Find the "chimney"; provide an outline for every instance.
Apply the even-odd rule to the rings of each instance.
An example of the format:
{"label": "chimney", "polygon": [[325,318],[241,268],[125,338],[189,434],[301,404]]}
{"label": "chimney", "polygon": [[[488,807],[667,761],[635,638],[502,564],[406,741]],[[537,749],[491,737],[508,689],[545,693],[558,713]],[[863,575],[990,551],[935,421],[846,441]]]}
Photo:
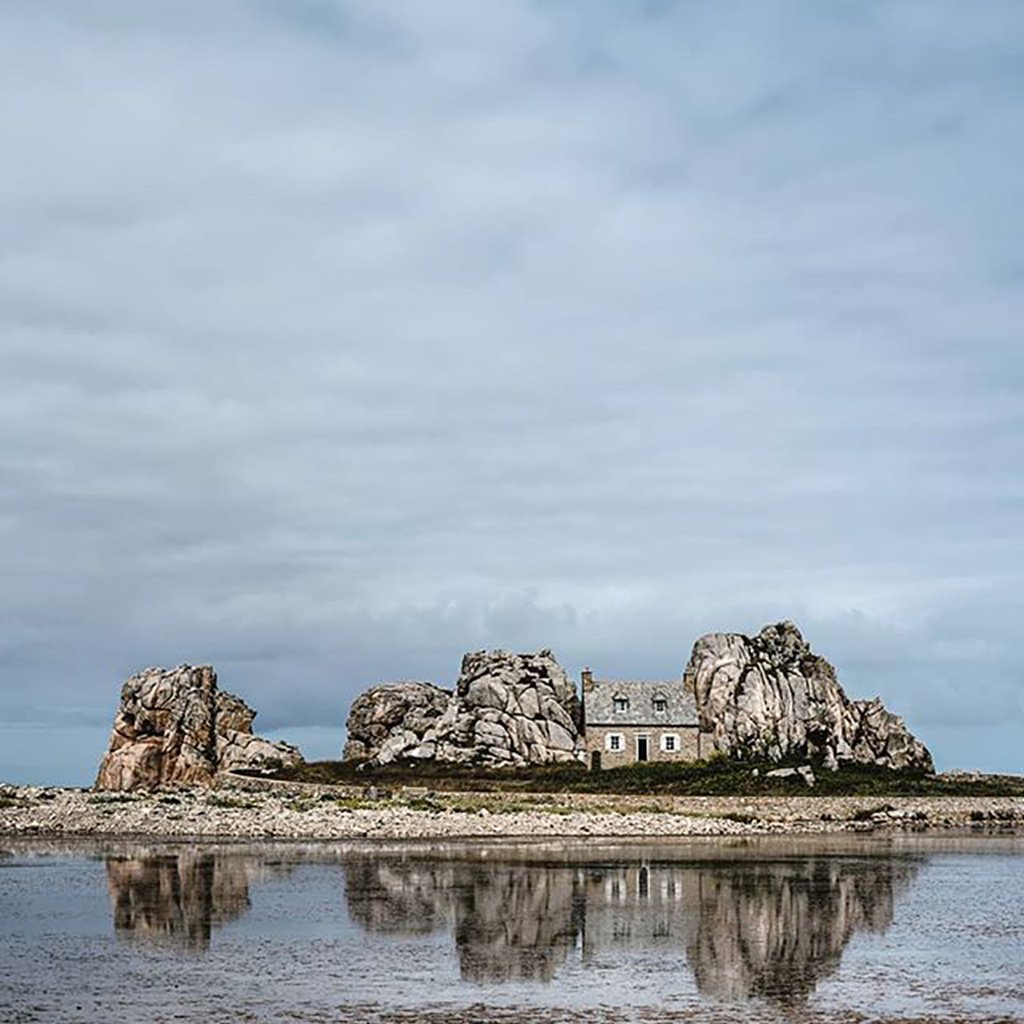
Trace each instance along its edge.
{"label": "chimney", "polygon": [[581,673],[582,687],[584,694],[593,690],[593,678],[591,670],[588,668],[584,668]]}

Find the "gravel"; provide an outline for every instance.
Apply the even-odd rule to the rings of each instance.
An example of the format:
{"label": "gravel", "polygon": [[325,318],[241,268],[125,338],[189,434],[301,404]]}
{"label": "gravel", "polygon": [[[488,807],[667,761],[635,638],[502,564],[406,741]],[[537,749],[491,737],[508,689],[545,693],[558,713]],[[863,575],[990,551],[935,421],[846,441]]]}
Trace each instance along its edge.
{"label": "gravel", "polygon": [[0,786],[0,836],[125,836],[254,839],[421,839],[444,838],[728,836],[964,828],[1024,832],[1024,798],[737,797],[625,797],[572,794],[441,794],[412,789],[371,796],[353,790],[229,779],[213,790],[180,790],[155,793],[109,793],[69,788]]}

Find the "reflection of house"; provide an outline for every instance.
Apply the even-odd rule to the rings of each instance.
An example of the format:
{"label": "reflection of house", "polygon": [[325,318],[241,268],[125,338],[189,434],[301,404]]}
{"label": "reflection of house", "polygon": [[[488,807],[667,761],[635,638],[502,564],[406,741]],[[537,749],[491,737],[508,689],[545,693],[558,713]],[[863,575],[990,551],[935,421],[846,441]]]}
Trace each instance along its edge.
{"label": "reflection of house", "polygon": [[586,874],[583,884],[586,911],[582,940],[584,959],[625,950],[645,951],[663,944],[670,949],[683,948],[691,942],[697,928],[695,909],[699,904],[699,875],[689,867],[649,865],[643,863],[591,868]]}
{"label": "reflection of house", "polygon": [[611,767],[646,761],[694,761],[713,748],[705,738],[706,752],[702,747],[696,703],[692,689],[679,681],[663,682],[596,680],[588,668],[582,674],[584,732],[588,763],[592,768]]}

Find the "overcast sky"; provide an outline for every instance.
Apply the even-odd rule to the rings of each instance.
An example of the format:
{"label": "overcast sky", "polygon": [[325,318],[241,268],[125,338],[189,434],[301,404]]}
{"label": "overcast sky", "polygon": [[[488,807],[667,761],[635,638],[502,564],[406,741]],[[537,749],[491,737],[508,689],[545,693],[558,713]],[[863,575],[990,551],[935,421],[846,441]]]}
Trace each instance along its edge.
{"label": "overcast sky", "polygon": [[125,676],[151,664],[214,663],[222,684],[260,709],[257,726],[322,758],[338,753],[350,699],[369,684],[402,677],[453,683],[464,650],[551,647],[568,670],[631,677],[678,677],[697,636],[793,618],[855,697],[881,696],[933,750],[939,766],[1024,771],[1024,664],[1016,648],[1024,610],[1024,297],[1024,11],[1019,1],[927,2],[373,0],[6,0],[0,13],[0,551],[0,779],[83,784],[92,781]]}

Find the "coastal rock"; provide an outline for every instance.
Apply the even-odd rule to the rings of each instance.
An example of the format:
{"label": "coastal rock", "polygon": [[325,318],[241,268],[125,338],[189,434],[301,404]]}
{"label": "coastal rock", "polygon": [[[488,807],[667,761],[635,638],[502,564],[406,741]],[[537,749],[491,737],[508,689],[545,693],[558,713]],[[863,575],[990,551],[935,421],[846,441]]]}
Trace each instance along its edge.
{"label": "coastal rock", "polygon": [[579,701],[575,686],[549,650],[524,655],[500,651],[477,651],[464,656],[454,696],[437,727],[438,759],[464,763],[522,765],[574,760],[581,749]]}
{"label": "coastal rock", "polygon": [[452,696],[451,692],[426,682],[405,681],[376,686],[363,693],[353,702],[346,725],[347,739],[343,753],[345,760],[373,758],[383,765],[398,757],[433,757],[433,728],[446,709]]}
{"label": "coastal rock", "polygon": [[835,763],[856,762],[896,769],[911,768],[934,771],[931,753],[908,731],[902,719],[885,709],[879,700],[851,701],[843,690],[830,663],[813,652],[793,623],[784,622],[764,627],[756,637],[719,633],[706,635],[697,641],[684,674],[684,685],[693,687],[702,731],[710,736],[714,749],[732,756],[778,760],[791,757],[817,761],[828,767]]}
{"label": "coastal rock", "polygon": [[397,683],[373,687],[354,701],[347,724],[348,736],[344,754],[346,759],[365,758],[372,764],[385,764],[396,759],[431,758],[450,763],[516,766],[574,760],[581,753],[580,708],[575,686],[549,650],[517,655],[504,651],[482,651],[465,654],[454,693],[426,683]]}
{"label": "coastal rock", "polygon": [[151,668],[129,678],[122,687],[121,698],[107,752],[101,763],[95,785],[97,789],[116,790],[151,789],[168,786],[211,785],[218,771],[296,764],[303,760],[298,750],[289,744],[272,742],[252,734],[252,723],[257,713],[240,698],[218,689],[216,673],[212,667],[181,665],[174,669]]}

